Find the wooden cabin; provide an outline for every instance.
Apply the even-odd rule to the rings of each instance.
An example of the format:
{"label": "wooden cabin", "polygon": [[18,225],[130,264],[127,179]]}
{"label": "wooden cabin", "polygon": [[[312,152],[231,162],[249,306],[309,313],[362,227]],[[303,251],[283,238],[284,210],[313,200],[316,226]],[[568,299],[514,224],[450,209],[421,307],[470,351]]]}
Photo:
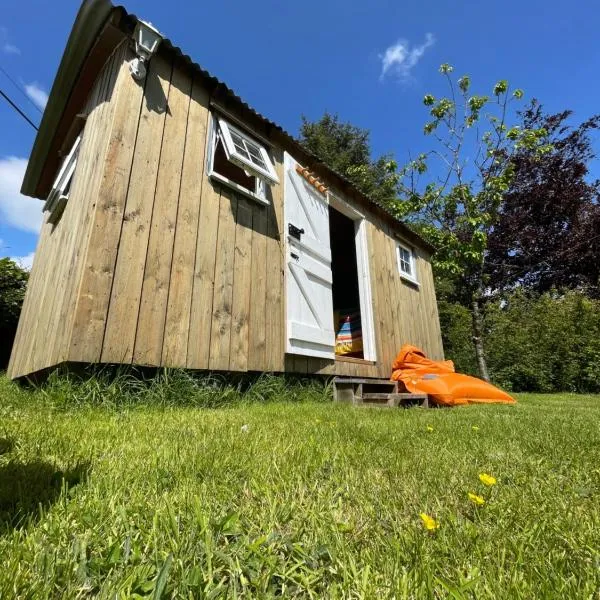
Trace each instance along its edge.
{"label": "wooden cabin", "polygon": [[223,371],[286,372],[389,378],[394,355],[405,342],[420,346],[434,359],[444,358],[430,260],[433,247],[313,156],[279,126],[263,117],[166,39],[147,57],[141,47],[144,23],[107,0],[85,0],[78,13],[58,71],[28,165],[21,192],[45,201],[43,224],[9,367],[11,378],[25,377],[62,364],[83,363],[129,364]]}

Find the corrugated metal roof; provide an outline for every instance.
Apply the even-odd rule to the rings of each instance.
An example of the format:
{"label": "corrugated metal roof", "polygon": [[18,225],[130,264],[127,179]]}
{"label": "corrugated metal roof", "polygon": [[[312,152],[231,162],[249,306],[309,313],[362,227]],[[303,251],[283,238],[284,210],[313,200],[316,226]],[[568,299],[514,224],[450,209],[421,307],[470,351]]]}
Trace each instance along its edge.
{"label": "corrugated metal roof", "polygon": [[[141,19],[121,6],[113,6],[109,0],[84,0],[77,15],[54,82],[47,107],[33,147],[22,187],[22,193],[35,196],[42,168],[47,160],[51,141],[55,135],[68,98],[79,77],[79,72],[91,47],[111,14],[120,10],[125,23],[133,28],[136,22]],[[257,111],[249,105],[223,82],[204,69],[170,40],[165,38],[162,44],[203,77],[210,86],[222,96],[238,105],[259,121],[275,130],[289,146],[300,152],[310,160],[312,164],[306,165],[313,169],[317,168],[326,174],[330,174],[359,197],[375,206],[400,226],[408,238],[430,252],[434,252],[436,248],[399,219],[384,205],[370,198],[355,186],[344,174],[337,172],[308,150],[295,138],[280,126]]]}
{"label": "corrugated metal roof", "polygon": [[[174,44],[169,38],[165,37],[161,43],[206,79],[212,85],[220,88],[220,92],[236,103],[256,118],[277,131],[282,136],[286,139],[289,144],[298,148],[324,170],[334,175],[356,193],[382,210],[399,224],[414,241],[418,241],[420,245],[431,252],[435,252],[435,247],[402,221],[396,217],[388,207],[381,203],[376,201],[357,188],[355,184],[344,175],[323,162],[320,158],[311,152],[297,139],[279,125],[266,117],[252,107],[223,82],[206,70],[196,62],[179,47]],[[121,5],[115,8],[122,10],[125,16],[134,22],[141,19],[134,14],[129,12]]]}

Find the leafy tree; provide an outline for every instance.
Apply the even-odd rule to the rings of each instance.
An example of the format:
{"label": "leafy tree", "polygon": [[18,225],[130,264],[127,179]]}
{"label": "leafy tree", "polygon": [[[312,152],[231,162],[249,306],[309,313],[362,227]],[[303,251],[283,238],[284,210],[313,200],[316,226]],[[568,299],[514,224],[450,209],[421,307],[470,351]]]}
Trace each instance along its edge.
{"label": "leafy tree", "polygon": [[499,218],[490,235],[486,268],[490,274],[490,285],[496,289],[510,289],[517,285],[540,293],[555,287],[585,289],[596,296],[600,295],[600,181],[587,182],[588,163],[595,157],[590,136],[592,132],[600,128],[600,115],[596,115],[575,127],[571,127],[567,122],[572,113],[568,110],[555,114],[544,114],[541,106],[535,99],[522,113],[522,128],[527,129],[546,129],[553,149],[541,157],[524,146],[512,156],[514,176],[502,202]]}
{"label": "leafy tree", "polygon": [[485,325],[490,371],[495,382],[502,386],[515,391],[551,392],[555,391],[600,392],[600,301],[592,299],[577,291],[562,293],[552,290],[541,295],[531,294],[520,288],[501,299],[490,302],[486,310]]}
{"label": "leafy tree", "polygon": [[397,200],[399,179],[397,172],[397,164],[389,154],[372,160],[369,138],[369,131],[340,121],[338,116],[326,112],[318,121],[310,122],[303,115],[300,133],[300,142],[323,162],[349,180],[373,200],[385,206],[394,206]]}
{"label": "leafy tree", "polygon": [[[507,124],[511,104],[524,96],[519,88],[511,92],[507,81],[501,80],[494,85],[491,95],[475,95],[470,92],[471,83],[468,76],[462,76],[455,82],[452,77],[453,68],[446,63],[439,68],[449,87],[449,97],[436,98],[430,94],[425,95],[423,101],[432,119],[425,124],[424,131],[436,141],[436,148],[410,162],[401,172],[405,200],[395,205],[398,216],[411,216],[423,223],[421,230],[438,247],[433,263],[438,272],[453,277],[464,305],[470,308],[472,323],[472,338],[480,377],[489,380],[483,342],[484,306],[487,297],[486,256],[489,236],[499,219],[503,197],[509,188],[514,177],[513,156],[524,148],[535,155],[549,152],[551,148],[547,141],[547,132],[542,128],[511,126]],[[419,185],[419,178],[428,170],[436,176],[422,190]]]}
{"label": "leafy tree", "polygon": [[[522,287],[493,298],[487,303],[484,318],[484,335],[487,359],[492,381],[508,390],[536,392],[560,392],[569,391],[594,393],[600,391],[600,300],[590,298],[580,291],[568,291],[562,294],[553,289],[540,295],[527,293]],[[470,337],[470,316],[467,308],[459,303],[447,300],[447,279],[437,282],[439,312],[445,351],[460,372],[476,374],[477,367]]]}
{"label": "leafy tree", "polygon": [[469,308],[465,306],[456,300],[457,293],[456,284],[452,277],[438,273],[435,273],[435,285],[438,311],[443,345],[446,356],[453,360],[456,370],[459,372],[476,375],[477,371],[477,364],[472,341],[472,321]]}
{"label": "leafy tree", "polygon": [[26,289],[29,273],[9,258],[2,258],[0,261],[0,338],[3,342],[0,348],[0,368],[7,364],[19,317]]}

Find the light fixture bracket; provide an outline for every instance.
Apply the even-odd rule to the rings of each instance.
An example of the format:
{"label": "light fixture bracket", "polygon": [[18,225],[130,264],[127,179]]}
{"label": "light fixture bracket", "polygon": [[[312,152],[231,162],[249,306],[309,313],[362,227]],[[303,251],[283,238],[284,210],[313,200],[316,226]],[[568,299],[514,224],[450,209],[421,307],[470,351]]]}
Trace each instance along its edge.
{"label": "light fixture bracket", "polygon": [[147,70],[146,65],[157,51],[159,45],[163,38],[162,34],[148,22],[138,20],[133,33],[134,49],[137,57],[131,60],[129,64],[130,71],[133,77],[137,80],[141,80],[146,76]]}
{"label": "light fixture bracket", "polygon": [[145,62],[143,59],[136,57],[129,62],[129,69],[131,74],[134,79],[139,81],[144,79],[147,73],[147,70],[145,66]]}

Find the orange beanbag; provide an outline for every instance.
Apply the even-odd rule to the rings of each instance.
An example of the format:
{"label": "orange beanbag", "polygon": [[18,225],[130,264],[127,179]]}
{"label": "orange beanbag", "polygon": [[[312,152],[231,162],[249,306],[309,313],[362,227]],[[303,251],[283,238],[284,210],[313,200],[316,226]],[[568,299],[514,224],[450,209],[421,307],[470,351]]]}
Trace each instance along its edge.
{"label": "orange beanbag", "polygon": [[427,358],[423,351],[413,345],[403,345],[392,366],[393,371],[391,379],[402,382],[410,393],[427,393],[432,402],[441,405],[452,406],[473,403],[498,403],[513,404],[517,402],[510,395],[494,386],[480,379],[467,375],[456,373],[452,361],[434,361]]}

